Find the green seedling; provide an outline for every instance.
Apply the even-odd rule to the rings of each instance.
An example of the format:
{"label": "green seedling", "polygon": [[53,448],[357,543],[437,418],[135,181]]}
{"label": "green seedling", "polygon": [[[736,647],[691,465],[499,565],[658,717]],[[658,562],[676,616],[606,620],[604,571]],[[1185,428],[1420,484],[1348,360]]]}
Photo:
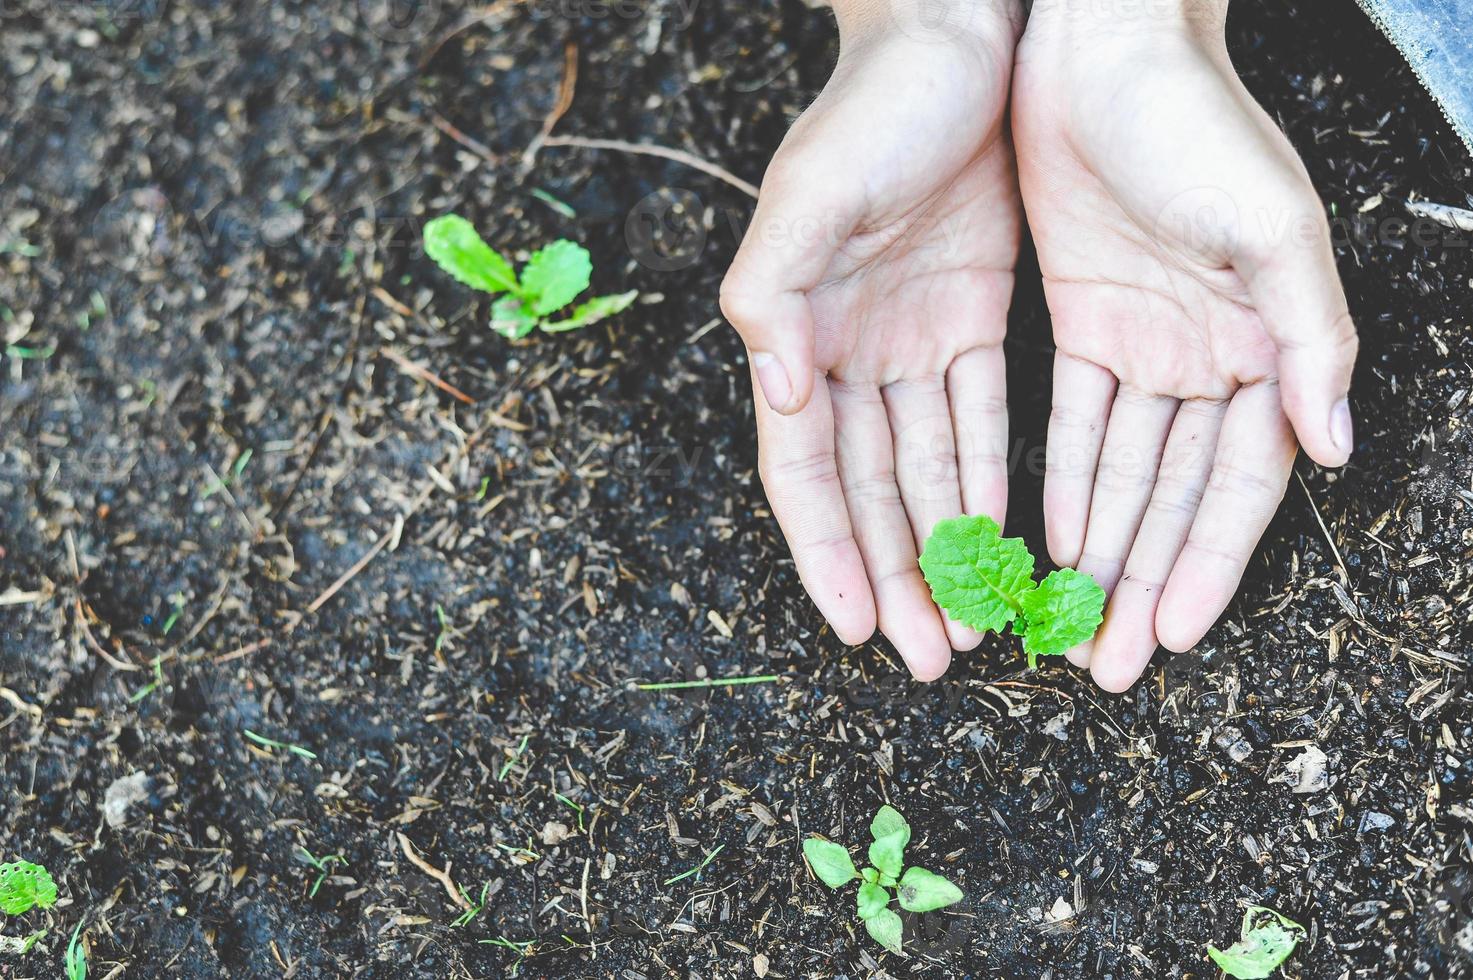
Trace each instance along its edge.
{"label": "green seedling", "polygon": [[714,850],[710,851],[697,866],[665,881],[663,885],[667,886],[694,875],[699,879],[700,874],[715,858],[724,848],[724,844],[717,846]]}
{"label": "green seedling", "polygon": [[162,656],[157,656],[152,659],[153,680],[146,684],[129,696],[129,703],[138,703],[162,686],[164,682],[162,671]]}
{"label": "green seedling", "polygon": [[516,977],[524,960],[530,955],[535,945],[536,940],[524,941],[513,941],[501,936],[493,939],[486,939],[478,940],[479,944],[499,946],[508,949],[517,954],[517,959],[514,963],[508,975],[512,977]]}
{"label": "green seedling", "polygon": [[904,849],[910,841],[911,831],[902,814],[885,804],[877,812],[869,828],[873,839],[868,851],[871,865],[857,871],[846,847],[816,836],[804,840],[803,852],[815,874],[831,889],[837,889],[855,879],[860,879],[857,900],[858,913],[872,939],[896,955],[902,952],[903,921],[888,905],[896,897],[902,909],[920,914],[953,905],[964,897],[960,889],[942,876],[918,867],[903,868]]}
{"label": "green seedling", "polygon": [[331,869],[334,864],[345,863],[345,859],[339,854],[332,854],[321,857],[316,857],[307,849],[299,845],[299,850],[309,865],[319,872],[318,876],[311,887],[308,898],[315,898],[322,885],[331,873]]}
{"label": "green seedling", "polygon": [[308,749],[298,745],[283,742],[260,735],[250,730],[242,729],[242,734],[251,741],[265,748],[275,750],[285,750],[304,758],[311,760],[317,760],[317,755]]}
{"label": "green seedling", "polygon": [[85,945],[81,940],[82,922],[79,922],[75,928],[67,947],[64,958],[67,980],[86,980],[87,972],[87,954]]}
{"label": "green seedling", "polygon": [[518,761],[528,744],[531,735],[524,735],[519,745],[508,761],[504,765],[499,772],[497,777],[498,781],[504,781],[507,775]]}
{"label": "green seedling", "polygon": [[1239,980],[1261,980],[1270,976],[1293,952],[1299,942],[1306,938],[1307,933],[1304,927],[1269,908],[1251,905],[1245,912],[1240,931],[1240,940],[1223,951],[1208,945],[1209,956],[1226,974]]}
{"label": "green seedling", "polygon": [[464,888],[459,888],[460,893],[469,907],[451,923],[451,928],[460,928],[466,926],[472,921],[483,911],[489,895],[490,883],[484,884],[478,901],[473,900]]}
{"label": "green seedling", "polygon": [[1105,593],[1090,575],[1068,568],[1056,570],[1037,583],[1033,578],[1035,560],[1022,538],[1002,538],[999,525],[986,515],[957,517],[939,522],[925,545],[919,563],[937,605],[952,619],[980,632],[1002,633],[1005,626],[1022,639],[1029,666],[1036,667],[1039,655],[1059,655],[1094,636],[1102,621]]}
{"label": "green seedling", "polygon": [[48,909],[55,903],[57,896],[57,886],[48,871],[42,866],[24,861],[0,864],[0,911],[11,916],[22,915],[34,908]]}
{"label": "green seedling", "polygon": [[577,818],[579,833],[585,832],[584,819],[585,808],[569,798],[554,791],[553,795],[557,800],[575,811]]}
{"label": "green seedling", "polygon": [[637,298],[637,291],[594,297],[582,303],[561,319],[550,319],[567,308],[590,284],[592,265],[588,251],[574,242],[560,239],[533,253],[518,277],[509,261],[491,248],[465,218],[451,213],[429,221],[424,230],[425,253],[445,271],[465,285],[501,297],[492,304],[491,327],[508,339],[521,339],[538,327],[548,334],[576,330],[623,311]]}

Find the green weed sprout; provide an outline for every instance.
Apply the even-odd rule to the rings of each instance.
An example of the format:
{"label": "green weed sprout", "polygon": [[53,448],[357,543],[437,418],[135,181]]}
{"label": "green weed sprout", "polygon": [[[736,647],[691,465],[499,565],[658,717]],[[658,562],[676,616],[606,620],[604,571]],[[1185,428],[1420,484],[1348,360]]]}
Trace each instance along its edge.
{"label": "green weed sprout", "polygon": [[1035,560],[1022,538],[1001,538],[999,524],[985,515],[959,517],[938,522],[918,561],[935,601],[950,618],[980,632],[1000,633],[1009,625],[1013,634],[1021,637],[1030,668],[1036,666],[1039,655],[1059,655],[1094,636],[1101,623],[1106,594],[1090,575],[1068,568],[1056,570],[1037,583],[1033,579]]}
{"label": "green weed sprout", "polygon": [[86,980],[87,974],[87,954],[85,945],[81,941],[81,933],[83,923],[79,921],[71,937],[64,956],[64,963],[66,971],[67,980]]}
{"label": "green weed sprout", "polygon": [[1306,938],[1307,933],[1304,927],[1270,908],[1250,905],[1245,912],[1240,931],[1240,940],[1223,951],[1208,945],[1209,956],[1226,974],[1239,980],[1261,980],[1270,976],[1293,952],[1299,942]]}
{"label": "green weed sprout", "polygon": [[0,911],[11,916],[22,915],[34,908],[49,909],[57,900],[57,886],[48,871],[42,866],[24,861],[0,864]]}
{"label": "green weed sprout", "polygon": [[857,897],[857,912],[872,939],[897,955],[902,951],[903,923],[899,915],[889,907],[894,890],[902,909],[918,913],[933,911],[956,903],[964,897],[960,889],[942,876],[918,867],[903,868],[903,852],[910,840],[911,830],[901,814],[887,804],[877,812],[870,826],[873,843],[869,846],[868,855],[871,865],[857,872],[846,847],[813,835],[803,842],[803,852],[816,875],[831,889],[836,889],[857,878],[861,880]]}
{"label": "green weed sprout", "polygon": [[506,294],[492,304],[491,327],[509,339],[521,339],[537,328],[551,334],[579,329],[625,310],[638,295],[637,291],[593,297],[572,310],[565,318],[555,320],[549,318],[568,307],[590,284],[592,265],[588,250],[573,242],[560,239],[533,253],[518,277],[510,263],[481,238],[469,221],[458,215],[448,214],[429,221],[424,230],[424,247],[427,255],[455,279],[468,286],[494,295]]}

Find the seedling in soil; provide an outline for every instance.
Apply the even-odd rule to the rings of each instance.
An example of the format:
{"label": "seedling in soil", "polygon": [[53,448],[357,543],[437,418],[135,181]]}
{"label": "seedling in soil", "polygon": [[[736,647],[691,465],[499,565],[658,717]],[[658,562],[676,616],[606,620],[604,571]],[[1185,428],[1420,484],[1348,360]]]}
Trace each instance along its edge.
{"label": "seedling in soil", "polygon": [[846,847],[816,836],[804,840],[803,852],[815,874],[831,889],[836,889],[857,878],[861,880],[857,897],[858,913],[872,939],[896,955],[902,952],[903,921],[888,905],[897,896],[902,909],[918,913],[934,911],[956,903],[964,897],[960,889],[943,877],[919,867],[902,868],[904,850],[910,840],[911,831],[903,816],[889,805],[883,805],[873,818],[870,829],[873,840],[867,852],[872,865],[857,872]]}
{"label": "seedling in soil", "polygon": [[498,774],[497,781],[504,781],[507,775],[517,762],[526,748],[530,739],[530,735],[524,735],[517,749],[511,754],[511,758],[506,762]]}
{"label": "seedling in soil", "polygon": [[663,885],[668,886],[693,875],[699,879],[700,874],[715,858],[725,848],[723,843],[707,854],[697,866],[665,881]]}
{"label": "seedling in soil", "polygon": [[939,522],[925,545],[919,563],[934,600],[950,618],[977,631],[1001,634],[1005,626],[1022,639],[1029,666],[1036,667],[1039,655],[1059,655],[1094,636],[1101,623],[1106,594],[1090,575],[1068,568],[1056,570],[1037,583],[1033,579],[1035,560],[1022,538],[1002,538],[999,525],[986,515],[957,517]]}
{"label": "seedling in soil", "polygon": [[1225,950],[1220,950],[1210,945],[1206,948],[1212,959],[1225,973],[1239,980],[1261,980],[1270,976],[1293,952],[1299,942],[1306,938],[1307,933],[1304,927],[1271,909],[1259,906],[1249,906],[1241,923],[1240,940]]}
{"label": "seedling in soil", "polygon": [[535,944],[536,940],[519,942],[500,937],[493,939],[478,940],[479,944],[496,945],[509,949],[516,953],[518,957],[512,967],[509,976],[516,977],[523,962],[529,955]]}
{"label": "seedling in soil", "polygon": [[138,703],[158,689],[164,682],[161,665],[162,661],[162,656],[155,656],[152,661],[153,680],[136,691],[129,698],[130,703]]}
{"label": "seedling in soil", "polygon": [[311,760],[316,760],[317,756],[314,752],[298,745],[283,742],[260,735],[250,730],[242,729],[243,735],[251,741],[265,748],[286,750],[301,757]]}
{"label": "seedling in soil", "polygon": [[574,810],[577,816],[578,828],[580,833],[584,832],[584,807],[565,796],[556,792],[552,793],[556,799],[570,808]]}
{"label": "seedling in soil", "polygon": [[594,297],[578,306],[560,320],[551,318],[565,310],[590,284],[592,265],[588,251],[574,242],[560,239],[533,253],[518,277],[509,261],[491,248],[465,218],[451,213],[429,221],[424,230],[425,253],[457,281],[492,295],[506,294],[492,304],[491,327],[508,339],[521,339],[538,327],[547,334],[576,330],[623,311],[638,295],[637,291]]}
{"label": "seedling in soil", "polygon": [[339,854],[330,854],[320,858],[315,856],[307,849],[299,845],[299,850],[305,858],[308,864],[320,873],[310,889],[309,898],[315,898],[322,885],[331,873],[331,869],[334,864],[345,863],[345,859]]}
{"label": "seedling in soil", "polygon": [[48,871],[42,866],[24,861],[0,864],[0,911],[11,916],[22,915],[34,908],[48,909],[55,903],[57,896],[57,886]]}
{"label": "seedling in soil", "polygon": [[452,922],[451,927],[456,928],[464,927],[472,921],[483,911],[488,898],[490,883],[484,884],[478,901],[473,901],[463,887],[459,889],[462,896],[469,907],[458,917]]}
{"label": "seedling in soil", "polygon": [[81,941],[82,922],[79,922],[74,930],[64,955],[64,963],[68,980],[86,980],[87,972],[87,955],[85,946]]}

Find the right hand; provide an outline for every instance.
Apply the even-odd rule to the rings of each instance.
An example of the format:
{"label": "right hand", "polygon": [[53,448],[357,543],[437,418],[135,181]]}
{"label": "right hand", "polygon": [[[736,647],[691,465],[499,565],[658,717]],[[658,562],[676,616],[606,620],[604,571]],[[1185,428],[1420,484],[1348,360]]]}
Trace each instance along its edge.
{"label": "right hand", "polygon": [[752,223],[721,289],[722,309],[745,341],[752,369],[762,480],[805,587],[842,641],[860,644],[879,626],[919,680],[932,680],[946,671],[953,649],[971,649],[981,638],[939,612],[916,564],[919,550],[937,522],[964,512],[1005,518],[1007,427],[1002,349],[1023,217],[1005,114],[1020,16],[961,0],[952,11],[955,30],[915,31],[916,0],[890,0],[889,5],[837,3],[842,41],[839,63],[823,92],[791,129],[768,169]]}

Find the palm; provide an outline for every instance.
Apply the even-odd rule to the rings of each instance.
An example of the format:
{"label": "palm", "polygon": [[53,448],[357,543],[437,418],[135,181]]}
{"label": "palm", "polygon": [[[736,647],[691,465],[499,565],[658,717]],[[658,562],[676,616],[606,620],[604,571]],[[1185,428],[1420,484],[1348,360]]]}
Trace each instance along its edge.
{"label": "palm", "polygon": [[753,225],[723,289],[723,306],[755,352],[787,343],[784,364],[806,359],[813,377],[792,380],[810,398],[796,414],[782,415],[759,394],[756,399],[764,484],[810,594],[844,640],[860,643],[879,625],[919,677],[936,677],[946,668],[952,648],[974,645],[976,635],[942,619],[915,565],[919,545],[938,521],[967,509],[1002,516],[1006,495],[1004,380],[1001,349],[1022,221],[1013,158],[1004,123],[1009,61],[975,44],[927,45],[900,38],[868,49],[838,68],[828,88],[792,130],[769,170]]}
{"label": "palm", "polygon": [[[1058,346],[1045,490],[1045,512],[1051,557],[1094,575],[1113,596],[1097,641],[1070,653],[1107,688],[1120,691],[1137,677],[1159,641],[1179,651],[1196,643],[1231,598],[1253,546],[1283,494],[1296,446],[1285,408],[1292,379],[1298,418],[1315,415],[1316,458],[1328,456],[1325,419],[1301,397],[1314,366],[1293,361],[1324,319],[1340,330],[1349,324],[1327,243],[1296,250],[1272,238],[1273,224],[1298,221],[1316,233],[1325,226],[1317,201],[1291,148],[1240,86],[1224,54],[1186,40],[1126,54],[1122,62],[1091,65],[1076,47],[1061,67],[1058,50],[1033,51],[1026,39],[1019,52],[1013,109],[1021,182]],[[1287,287],[1294,276],[1302,285],[1302,300]]]}

